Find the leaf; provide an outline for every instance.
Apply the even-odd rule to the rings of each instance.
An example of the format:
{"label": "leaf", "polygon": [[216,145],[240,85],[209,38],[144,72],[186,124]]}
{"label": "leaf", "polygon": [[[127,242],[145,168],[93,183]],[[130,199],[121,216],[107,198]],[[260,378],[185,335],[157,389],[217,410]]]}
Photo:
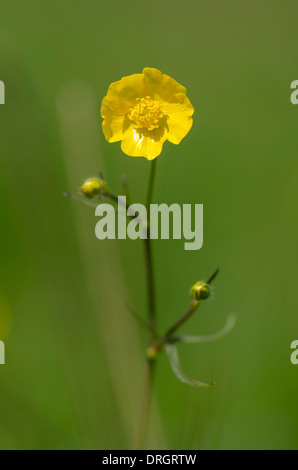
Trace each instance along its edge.
{"label": "leaf", "polygon": [[173,371],[179,380],[189,385],[194,386],[200,388],[209,388],[216,384],[212,383],[208,384],[206,384],[188,377],[181,371],[180,366],[177,348],[175,344],[171,343],[167,343],[165,347],[166,347],[166,351],[168,355],[169,361]]}
{"label": "leaf", "polygon": [[234,314],[230,314],[224,327],[216,333],[211,335],[205,336],[197,336],[183,335],[172,338],[170,340],[171,343],[204,343],[216,341],[222,338],[228,334],[233,328],[235,324],[236,320],[236,314],[232,313]]}

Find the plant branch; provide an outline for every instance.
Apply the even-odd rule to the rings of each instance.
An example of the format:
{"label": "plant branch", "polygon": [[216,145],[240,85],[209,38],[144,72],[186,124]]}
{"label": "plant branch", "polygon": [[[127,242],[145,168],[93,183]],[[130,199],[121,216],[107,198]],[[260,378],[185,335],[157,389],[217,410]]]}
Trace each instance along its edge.
{"label": "plant branch", "polygon": [[[154,353],[157,354],[168,341],[175,332],[191,317],[203,301],[199,301],[195,300],[191,302],[191,306],[187,312],[181,317],[170,327],[162,338],[153,346],[154,350]],[[210,284],[213,282],[217,275],[219,271],[219,269],[217,269],[208,280],[207,283]]]}

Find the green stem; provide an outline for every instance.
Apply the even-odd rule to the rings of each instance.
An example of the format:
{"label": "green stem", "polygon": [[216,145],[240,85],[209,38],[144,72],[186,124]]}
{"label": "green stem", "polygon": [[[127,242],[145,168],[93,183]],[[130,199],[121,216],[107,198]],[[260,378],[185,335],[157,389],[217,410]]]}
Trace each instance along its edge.
{"label": "green stem", "polygon": [[145,241],[145,257],[146,265],[147,285],[148,307],[148,313],[149,323],[151,330],[149,341],[149,346],[154,338],[154,331],[156,331],[155,323],[156,318],[155,311],[155,301],[154,280],[153,267],[152,258],[152,254],[151,243],[148,237]]}
{"label": "green stem", "polygon": [[148,184],[147,191],[146,207],[147,209],[147,218],[149,218],[150,208],[150,206],[152,199],[154,185],[156,170],[156,165],[157,161],[158,160],[154,159],[151,164],[151,165]]}
{"label": "green stem", "polygon": [[[150,205],[152,200],[156,168],[156,160],[152,161],[150,171],[148,185],[146,202],[147,216],[147,238],[144,240],[145,244],[145,256],[147,280],[148,312],[149,323],[151,330],[149,337],[149,346],[153,345],[155,340],[156,322],[155,297],[153,264],[152,255],[152,249],[150,237]],[[148,358],[147,363],[146,379],[142,396],[142,400],[135,438],[135,443],[134,448],[137,450],[142,449],[146,440],[148,429],[151,398],[153,385],[154,369],[154,361]]]}
{"label": "green stem", "polygon": [[[156,158],[151,164],[147,192],[146,204],[147,214],[147,237],[145,240],[145,254],[147,277],[147,284],[148,306],[148,313],[149,323],[153,331],[156,331],[156,321],[155,300],[154,277],[153,267],[152,250],[152,246],[150,236],[150,205],[152,200],[153,192],[156,170]],[[154,338],[151,334],[150,337],[149,344],[151,344]]]}
{"label": "green stem", "polygon": [[[152,254],[152,249],[150,237],[150,205],[152,200],[154,185],[156,170],[156,159],[151,164],[148,184],[146,201],[147,217],[147,237],[144,241],[145,251],[145,258],[147,282],[148,310],[149,327],[150,331],[149,336],[149,346],[151,346],[155,343],[156,337],[156,315],[155,300],[154,277]],[[134,442],[134,449],[138,450],[143,448],[146,441],[148,428],[150,407],[153,384],[154,370],[155,361],[149,358],[148,357],[147,362],[146,378],[142,395],[142,400],[136,430]],[[118,203],[118,195],[108,192],[103,195]]]}
{"label": "green stem", "polygon": [[146,441],[148,427],[150,406],[153,384],[154,367],[155,365],[154,361],[149,361],[149,359],[147,363],[146,376],[143,391],[142,390],[141,403],[137,424],[135,437],[134,450],[139,450],[144,449],[144,444]]}

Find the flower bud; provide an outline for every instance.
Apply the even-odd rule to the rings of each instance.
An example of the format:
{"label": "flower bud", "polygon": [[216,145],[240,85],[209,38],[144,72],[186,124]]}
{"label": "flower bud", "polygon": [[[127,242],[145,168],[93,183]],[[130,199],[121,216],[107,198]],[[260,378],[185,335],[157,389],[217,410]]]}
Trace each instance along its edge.
{"label": "flower bud", "polygon": [[81,191],[84,196],[90,199],[91,199],[98,195],[107,190],[106,183],[103,179],[102,181],[98,178],[93,177],[95,178],[89,178],[85,180],[81,187]]}
{"label": "flower bud", "polygon": [[156,357],[158,353],[158,351],[155,345],[152,345],[148,347],[147,352],[147,358],[150,360],[154,360]]}
{"label": "flower bud", "polygon": [[202,281],[200,281],[195,284],[194,284],[190,290],[191,295],[193,299],[197,301],[206,300],[210,295],[210,285]]}

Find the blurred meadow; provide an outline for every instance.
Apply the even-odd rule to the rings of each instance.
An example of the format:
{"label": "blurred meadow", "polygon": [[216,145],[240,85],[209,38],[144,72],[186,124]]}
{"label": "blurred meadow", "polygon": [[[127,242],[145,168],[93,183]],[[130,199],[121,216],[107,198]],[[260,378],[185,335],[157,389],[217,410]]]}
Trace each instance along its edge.
{"label": "blurred meadow", "polygon": [[107,144],[101,131],[100,104],[110,83],[148,66],[158,68],[186,86],[195,111],[193,128],[178,147],[167,142],[158,161],[154,202],[204,204],[204,247],[198,251],[184,251],[183,240],[158,240],[153,243],[158,309],[158,330],[162,332],[189,307],[189,286],[220,268],[212,297],[182,329],[187,334],[210,334],[223,326],[230,311],[238,313],[237,325],[231,334],[215,344],[179,346],[184,373],[199,380],[217,382],[211,390],[197,390],[179,382],[171,371],[164,352],[158,364],[148,445],[152,449],[298,449],[298,367],[290,364],[290,343],[298,338],[298,311],[297,288],[298,108],[290,103],[290,83],[297,78],[298,3],[294,1],[254,0],[247,2],[228,0],[143,1],[0,0],[0,78],[6,85],[6,104],[0,107],[0,213],[1,217],[0,280],[0,339],[6,343],[6,365],[0,366],[0,449],[130,449],[144,379],[146,335],[118,299],[128,301],[144,319],[146,314],[146,291],[142,241],[98,241],[94,234],[96,220],[94,211],[63,197],[63,191],[77,193],[83,180],[102,169],[112,189],[121,194],[121,174],[127,174],[134,202],[143,202],[150,163],[143,158],[130,158],[121,152],[120,143]]}

